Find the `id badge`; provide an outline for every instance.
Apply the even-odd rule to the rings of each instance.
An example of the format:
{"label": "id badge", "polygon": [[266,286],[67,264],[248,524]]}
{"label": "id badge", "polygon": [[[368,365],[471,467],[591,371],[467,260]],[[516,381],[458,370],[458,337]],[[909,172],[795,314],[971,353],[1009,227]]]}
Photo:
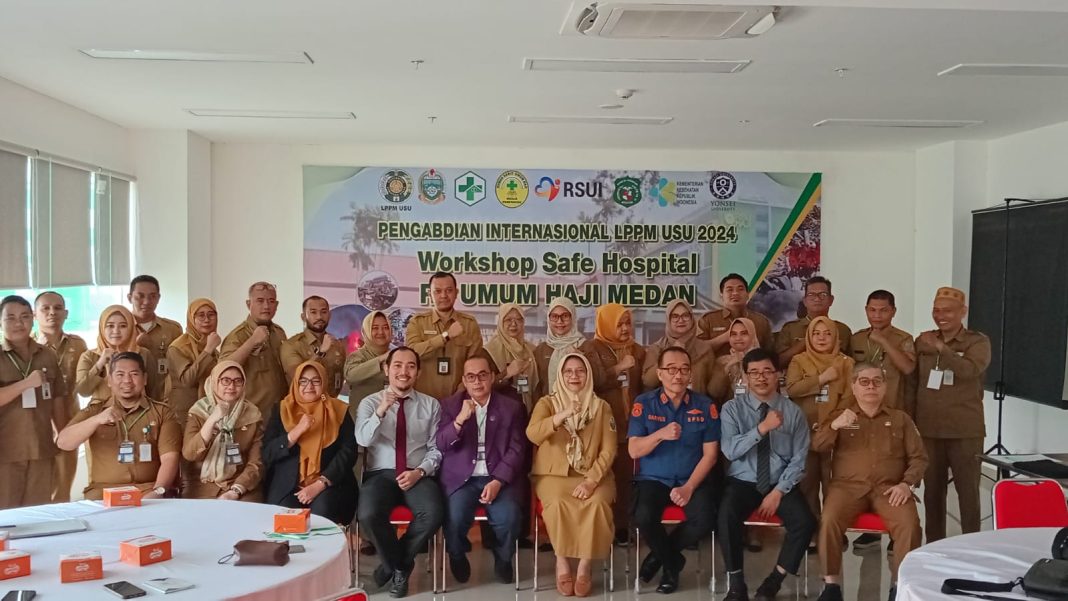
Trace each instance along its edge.
{"label": "id badge", "polygon": [[439,357],[437,363],[437,373],[440,375],[448,375],[450,372],[450,361],[448,357]]}
{"label": "id badge", "polygon": [[943,384],[944,372],[938,369],[931,369],[927,383],[927,388],[933,390],[939,390]]}
{"label": "id badge", "polygon": [[27,409],[35,409],[37,406],[36,388],[32,388],[23,391],[21,395],[22,408]]}
{"label": "id badge", "polygon": [[157,373],[160,375],[165,375],[168,373],[168,369],[167,360],[161,358],[157,360]]}
{"label": "id badge", "polygon": [[745,385],[740,382],[735,384],[734,391],[735,396],[741,395],[747,392]]}
{"label": "id badge", "polygon": [[334,374],[334,382],[333,389],[339,393],[340,393],[342,386],[342,376],[340,372]]}
{"label": "id badge", "polygon": [[134,463],[134,445],[132,441],[125,441],[120,443],[118,453],[118,462],[122,464],[130,464]]}
{"label": "id badge", "polygon": [[239,446],[237,443],[227,443],[225,449],[225,453],[226,463],[232,465],[238,465],[242,464],[242,459]]}
{"label": "id badge", "polygon": [[629,386],[629,377],[627,372],[622,372],[616,377],[619,382],[621,387],[625,388]]}
{"label": "id badge", "polygon": [[823,386],[820,390],[815,399],[815,403],[825,403],[829,401],[829,386]]}
{"label": "id badge", "polygon": [[138,445],[138,462],[153,462],[153,456],[152,447],[151,443],[143,442]]}
{"label": "id badge", "polygon": [[52,400],[51,386],[49,381],[43,381],[41,386],[42,396],[43,400]]}
{"label": "id badge", "polygon": [[518,391],[524,393],[529,391],[529,380],[525,375],[521,375],[517,377],[516,383],[518,388]]}
{"label": "id badge", "polygon": [[943,385],[950,386],[954,385],[954,378],[955,376],[953,371],[948,369],[944,371],[942,381]]}

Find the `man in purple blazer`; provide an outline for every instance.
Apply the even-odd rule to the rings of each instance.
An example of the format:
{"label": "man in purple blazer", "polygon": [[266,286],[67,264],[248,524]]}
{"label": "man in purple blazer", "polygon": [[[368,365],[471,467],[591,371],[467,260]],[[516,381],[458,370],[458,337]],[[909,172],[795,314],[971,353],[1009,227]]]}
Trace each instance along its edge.
{"label": "man in purple blazer", "polygon": [[511,583],[513,578],[512,552],[522,524],[522,491],[526,490],[529,444],[525,435],[527,416],[521,401],[492,391],[493,376],[488,359],[481,354],[467,359],[463,366],[462,379],[465,389],[441,401],[441,417],[435,439],[444,457],[438,474],[446,499],[445,540],[452,573],[459,582],[466,582],[470,576],[470,564],[466,556],[470,543],[467,536],[479,504],[483,505],[497,543],[494,548],[495,574],[501,583]]}

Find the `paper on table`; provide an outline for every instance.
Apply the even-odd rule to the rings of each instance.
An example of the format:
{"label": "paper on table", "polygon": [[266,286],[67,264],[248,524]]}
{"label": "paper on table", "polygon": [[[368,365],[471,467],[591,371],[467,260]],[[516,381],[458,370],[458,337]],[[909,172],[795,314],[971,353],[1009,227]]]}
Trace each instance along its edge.
{"label": "paper on table", "polygon": [[1027,461],[1052,460],[1045,455],[1039,454],[1022,454],[1020,455],[1005,455],[999,456],[999,459],[1003,460],[1009,463],[1015,463]]}

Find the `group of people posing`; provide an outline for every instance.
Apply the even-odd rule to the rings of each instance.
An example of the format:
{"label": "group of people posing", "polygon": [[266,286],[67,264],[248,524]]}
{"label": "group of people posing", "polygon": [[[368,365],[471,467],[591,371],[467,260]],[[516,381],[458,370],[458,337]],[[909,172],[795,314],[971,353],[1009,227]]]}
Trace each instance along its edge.
{"label": "group of people posing", "polygon": [[[532,513],[541,517],[556,556],[556,587],[562,595],[590,596],[593,561],[608,559],[612,543],[626,544],[634,527],[650,547],[637,575],[647,583],[660,574],[659,593],[676,591],[687,550],[718,530],[729,578],[728,601],[750,599],[743,572],[747,520],[778,516],[786,530],[776,566],[755,591],[756,600],[775,598],[787,573],[796,574],[806,553],[818,549],[826,584],[820,600],[841,599],[841,559],[846,531],[861,512],[878,512],[891,535],[891,573],[923,539],[913,490],[923,482],[928,542],[945,537],[947,471],[952,470],[964,533],[979,530],[979,465],[984,429],[981,382],[991,356],[987,337],[962,326],[967,312],[963,291],[940,287],[933,300],[934,329],[914,337],[892,325],[895,297],[883,289],[869,294],[865,308],[870,326],[857,332],[827,316],[834,300],[830,281],[817,275],[804,283],[804,316],[774,334],[767,318],[750,309],[746,279],[734,273],[720,281],[722,308],[698,317],[684,300],[666,306],[663,338],[644,348],[634,340],[633,314],[617,303],[597,307],[592,340],[579,331],[575,306],[564,297],[548,304],[546,340],[535,346],[528,341],[523,307],[501,305],[494,334],[485,344],[476,319],[455,309],[457,282],[452,274],[436,273],[428,282],[433,307],[408,321],[403,346],[394,346],[390,320],[379,310],[365,316],[360,347],[352,352],[328,333],[330,304],[314,295],[302,303],[303,332],[289,338],[274,321],[278,306],[275,286],[259,281],[248,288],[248,318],[222,338],[215,305],[203,297],[190,303],[185,327],[156,315],[160,282],[140,275],[129,286],[130,309],[116,304],[102,311],[95,349],[62,329],[68,312],[60,294],[44,291],[33,302],[13,295],[0,301],[5,360],[0,361],[0,509],[69,500],[80,445],[86,444],[89,472],[85,498],[101,499],[105,487],[134,484],[148,497],[217,498],[307,508],[342,525],[357,520],[381,560],[373,580],[395,597],[405,596],[416,556],[442,527],[450,570],[461,583],[471,578],[469,531],[480,506],[488,519],[483,542],[492,550],[496,578],[512,582],[515,543],[530,531]],[[399,539],[389,515],[402,504],[414,517]],[[672,504],[687,517],[668,534],[660,518]],[[351,403],[338,399],[346,385]]]}

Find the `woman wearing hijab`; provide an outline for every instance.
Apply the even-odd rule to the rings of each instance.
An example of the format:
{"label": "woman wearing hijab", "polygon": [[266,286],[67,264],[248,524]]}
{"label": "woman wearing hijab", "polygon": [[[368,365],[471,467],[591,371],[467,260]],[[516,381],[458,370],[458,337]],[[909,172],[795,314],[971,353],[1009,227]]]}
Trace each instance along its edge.
{"label": "woman wearing hijab", "polygon": [[486,343],[485,348],[493,360],[499,373],[496,385],[511,387],[511,394],[523,402],[528,415],[536,399],[534,395],[539,383],[539,375],[534,357],[535,347],[525,339],[525,320],[521,309],[518,304],[508,303],[501,305],[498,311],[496,334]]}
{"label": "woman wearing hijab", "polygon": [[361,339],[361,347],[349,355],[344,364],[344,374],[349,386],[349,398],[353,413],[360,400],[383,389],[388,382],[381,364],[388,352],[393,335],[388,317],[383,311],[372,311],[362,320]]}
{"label": "woman wearing hijab", "polygon": [[313,513],[340,524],[350,524],[355,513],[357,501],[357,486],[353,472],[356,450],[353,421],[344,402],[325,394],[326,370],[316,361],[306,361],[296,368],[289,392],[274,411],[266,426],[262,454],[266,472],[265,501],[270,504],[293,508],[309,507]]}
{"label": "woman wearing hijab", "polygon": [[[786,383],[787,393],[791,400],[802,408],[810,427],[820,423],[838,408],[848,407],[853,399],[850,383],[854,360],[840,352],[838,332],[835,322],[826,317],[817,317],[810,322],[806,332],[806,350],[793,357],[787,370]],[[819,517],[821,513],[820,488],[826,491],[830,483],[830,453],[817,453],[810,451],[806,459],[805,474],[800,486],[814,515]]]}
{"label": "woman wearing hijab", "polygon": [[[80,357],[77,368],[75,390],[79,395],[95,400],[110,400],[111,393],[107,377],[111,355],[122,352],[137,352],[144,358],[146,366],[156,365],[149,350],[138,345],[136,341],[137,332],[135,318],[128,309],[120,305],[111,305],[103,310],[98,321],[98,335],[96,348],[87,351]],[[148,368],[146,391],[151,389],[159,377],[157,370]]]}
{"label": "woman wearing hijab", "polygon": [[733,319],[728,327],[728,345],[724,354],[718,357],[709,380],[709,395],[720,406],[746,390],[741,365],[742,359],[746,353],[755,348],[759,348],[759,339],[755,324],[752,320],[743,317]]}
{"label": "woman wearing hijab", "polygon": [[[581,353],[573,352],[563,358],[551,393],[538,400],[526,431],[528,438],[536,447],[531,474],[536,494],[542,505],[542,516],[556,555],[557,590],[563,595],[589,596],[591,589],[591,559],[609,559],[614,528],[611,506],[617,494],[612,467],[618,449],[617,438],[618,427],[606,402],[594,393],[589,362]],[[569,557],[578,559],[577,573],[573,576]]]}
{"label": "woman wearing hijab", "polygon": [[214,366],[206,380],[206,394],[189,409],[184,431],[183,456],[188,463],[183,472],[183,498],[262,501],[262,491],[259,486],[263,470],[261,451],[263,436],[263,422],[261,413],[257,407],[245,399],[245,371],[239,363],[232,361],[223,361]]}
{"label": "woman wearing hijab", "polygon": [[198,298],[191,302],[187,311],[187,320],[185,332],[173,341],[167,351],[172,387],[169,397],[169,402],[180,424],[184,426],[187,412],[197,400],[202,398],[206,392],[204,383],[218,360],[218,347],[221,343],[221,338],[217,332],[218,319],[216,307],[210,299]]}
{"label": "woman wearing hijab", "polygon": [[633,340],[632,312],[619,304],[611,303],[599,307],[596,312],[595,339],[585,342],[580,350],[589,360],[595,393],[608,403],[618,428],[617,433],[618,448],[614,467],[615,481],[617,489],[617,501],[615,505],[616,543],[623,545],[629,541],[630,497],[631,482],[633,478],[633,460],[628,456],[626,435],[632,400],[644,391],[642,373],[646,358],[646,351]]}
{"label": "woman wearing hijab", "polygon": [[665,313],[665,335],[646,349],[645,360],[643,368],[643,386],[647,390],[660,386],[657,361],[660,351],[675,346],[685,348],[689,353],[691,360],[691,381],[689,387],[692,391],[711,396],[718,406],[723,400],[709,393],[709,386],[715,365],[715,355],[710,341],[703,340],[697,337],[697,323],[692,308],[685,300],[677,299],[668,304]]}
{"label": "woman wearing hijab", "polygon": [[565,297],[558,297],[549,304],[547,315],[547,338],[535,348],[534,353],[538,376],[538,384],[535,391],[535,398],[540,398],[552,391],[563,357],[578,350],[587,340],[577,329],[575,304]]}

